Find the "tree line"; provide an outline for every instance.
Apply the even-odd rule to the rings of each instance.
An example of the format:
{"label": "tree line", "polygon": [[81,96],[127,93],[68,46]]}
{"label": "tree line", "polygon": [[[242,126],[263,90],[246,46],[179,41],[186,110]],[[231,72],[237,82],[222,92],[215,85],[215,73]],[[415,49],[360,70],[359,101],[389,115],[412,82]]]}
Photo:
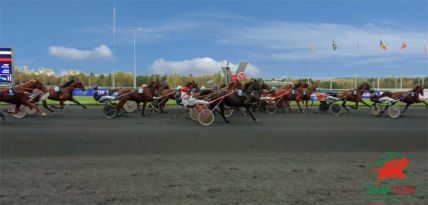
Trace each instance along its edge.
{"label": "tree line", "polygon": [[[15,66],[13,72],[13,78],[16,84],[29,81],[31,79],[39,79],[45,84],[50,86],[55,85],[60,85],[71,79],[77,78],[84,83],[88,88],[96,85],[102,87],[112,87],[112,73],[100,74],[88,73],[75,69],[71,69],[59,74],[55,73],[53,69],[49,68],[29,69],[26,67],[21,67]],[[222,72],[220,71],[211,74],[199,75],[182,75],[174,73],[170,74],[158,74],[138,75],[136,79],[138,87],[151,81],[158,80],[164,82],[173,87],[184,84],[187,82],[194,80],[201,86],[207,87],[211,88],[225,83]],[[264,79],[270,82],[289,82],[296,83],[299,81],[309,82],[311,84],[316,83],[320,89],[352,89],[363,82],[368,82],[375,90],[378,86],[378,78],[374,77],[349,77],[329,79],[295,78],[287,77],[277,79]],[[428,75],[422,78],[418,77],[385,77],[379,78],[379,88],[410,88],[425,82],[423,87],[428,88]],[[119,71],[115,73],[115,83],[116,87],[133,87],[133,74],[130,72],[123,72]]]}

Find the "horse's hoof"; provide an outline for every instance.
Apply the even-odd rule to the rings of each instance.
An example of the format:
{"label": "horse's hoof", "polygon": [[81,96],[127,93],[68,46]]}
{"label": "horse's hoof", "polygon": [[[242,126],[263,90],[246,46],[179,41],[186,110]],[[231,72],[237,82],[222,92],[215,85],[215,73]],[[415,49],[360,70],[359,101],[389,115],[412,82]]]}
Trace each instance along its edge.
{"label": "horse's hoof", "polygon": [[46,116],[48,115],[44,112],[42,112],[41,114],[42,116]]}
{"label": "horse's hoof", "polygon": [[227,120],[227,121],[224,122],[229,123],[231,122]]}

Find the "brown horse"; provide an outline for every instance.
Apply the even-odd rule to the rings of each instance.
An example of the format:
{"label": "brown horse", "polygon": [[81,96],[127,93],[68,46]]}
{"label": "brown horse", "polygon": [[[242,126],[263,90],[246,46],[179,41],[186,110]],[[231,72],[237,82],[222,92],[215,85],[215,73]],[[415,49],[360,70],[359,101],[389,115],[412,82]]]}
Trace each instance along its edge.
{"label": "brown horse", "polygon": [[[420,99],[419,95],[424,96],[424,89],[422,86],[418,85],[411,90],[406,92],[389,92],[387,91],[380,95],[379,98],[384,97],[386,96],[396,100],[402,101],[402,102],[406,103],[406,105],[404,111],[401,113],[404,114],[410,105],[416,103],[424,103],[427,109],[428,109],[428,105],[425,101]],[[387,106],[384,111],[389,107]]]}
{"label": "brown horse", "polygon": [[[224,87],[224,90],[219,92],[213,93],[211,97],[212,100],[219,99],[218,102],[214,102],[208,106],[210,109],[214,109],[217,104],[220,109],[220,114],[226,123],[231,122],[225,117],[224,113],[225,105],[229,107],[235,108],[244,107],[246,111],[256,123],[257,121],[251,111],[252,104],[259,101],[262,91],[261,86],[257,80],[251,80],[244,85],[238,81],[233,81]],[[223,97],[224,97],[224,100],[219,100]],[[230,92],[235,92],[231,94]]]}
{"label": "brown horse", "polygon": [[124,103],[128,101],[128,100],[133,101],[139,104],[143,101],[143,108],[141,114],[143,116],[145,116],[145,108],[147,104],[147,102],[153,102],[153,97],[159,95],[160,88],[162,87],[159,81],[159,80],[155,81],[150,82],[148,86],[145,86],[136,90],[131,88],[123,88],[119,90],[117,95],[118,97],[119,103],[116,105],[117,109],[122,109]]}
{"label": "brown horse", "polygon": [[74,79],[65,83],[59,87],[53,88],[49,88],[48,91],[49,95],[41,100],[42,100],[44,108],[48,109],[51,113],[54,113],[54,110],[49,108],[47,105],[47,99],[53,100],[55,101],[59,101],[60,107],[57,107],[53,105],[50,107],[57,109],[63,109],[64,107],[64,102],[67,101],[71,101],[81,106],[85,109],[87,109],[87,107],[79,102],[73,97],[73,93],[74,89],[78,88],[83,90],[87,90],[86,89],[82,82],[81,83],[78,79]]}
{"label": "brown horse", "polygon": [[[5,111],[11,114],[15,114],[19,112],[19,109],[21,105],[23,105],[36,110],[43,115],[46,115],[37,105],[32,102],[31,103],[30,93],[28,92],[35,92],[40,91],[44,92],[47,90],[45,85],[42,83],[37,79],[33,79],[29,81],[29,82],[17,85],[17,86],[11,88],[5,87],[1,87],[0,90],[0,102],[4,102],[12,104],[16,105],[15,106],[15,111],[13,112],[6,110]],[[0,112],[0,116],[4,121],[4,115]],[[7,90],[11,89],[12,94]]]}
{"label": "brown horse", "polygon": [[308,104],[309,100],[311,100],[313,105],[313,100],[311,99],[311,95],[316,91],[317,87],[317,85],[316,84],[312,84],[310,87],[306,82],[303,87],[298,90],[302,95],[302,99],[305,103],[306,108],[309,112],[310,108],[309,109]]}
{"label": "brown horse", "polygon": [[363,83],[355,89],[353,90],[339,91],[335,94],[333,94],[333,96],[341,99],[343,103],[342,102],[342,107],[348,111],[349,112],[350,111],[346,106],[346,102],[348,101],[355,102],[355,107],[353,106],[349,106],[354,109],[358,109],[359,102],[360,102],[369,107],[371,106],[367,104],[367,103],[363,101],[362,95],[367,91],[370,91],[370,85],[366,82]]}
{"label": "brown horse", "polygon": [[294,86],[291,84],[280,87],[280,88],[276,93],[275,91],[275,96],[278,96],[283,95],[281,105],[284,105],[284,102],[288,107],[290,111],[291,109],[290,101],[296,101],[297,104],[301,113],[304,113],[303,109],[301,108],[300,103],[301,102],[303,101],[302,89],[304,85],[304,83],[300,82],[298,84]]}
{"label": "brown horse", "polygon": [[170,88],[169,85],[165,84],[160,90],[160,100],[159,98],[160,104],[160,110],[162,114],[164,111],[164,109],[169,99],[176,100],[176,90]]}

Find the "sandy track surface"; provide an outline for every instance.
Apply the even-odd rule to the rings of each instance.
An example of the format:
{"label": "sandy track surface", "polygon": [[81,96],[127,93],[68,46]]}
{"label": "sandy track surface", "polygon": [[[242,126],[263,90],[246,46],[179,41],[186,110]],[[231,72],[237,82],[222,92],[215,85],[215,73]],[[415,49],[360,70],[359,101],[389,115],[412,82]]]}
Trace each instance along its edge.
{"label": "sandy track surface", "polygon": [[90,107],[87,112],[78,107],[71,106],[51,116],[35,116],[22,119],[14,119],[8,115],[7,121],[0,122],[1,152],[1,183],[0,204],[392,204],[428,204],[428,193],[410,200],[371,200],[366,197],[363,184],[370,180],[372,166],[381,154],[391,151],[401,152],[409,158],[411,179],[426,187],[428,183],[428,162],[427,110],[420,108],[410,109],[406,116],[395,119],[371,116],[368,109],[344,113],[338,117],[327,114],[278,113],[273,115],[256,113],[259,123],[253,123],[249,118],[236,113],[229,119],[233,122],[227,125],[217,116],[212,127],[204,127],[188,118],[182,109],[170,109],[170,113],[142,118],[138,113],[130,113],[123,117],[107,120],[102,117],[101,107]]}

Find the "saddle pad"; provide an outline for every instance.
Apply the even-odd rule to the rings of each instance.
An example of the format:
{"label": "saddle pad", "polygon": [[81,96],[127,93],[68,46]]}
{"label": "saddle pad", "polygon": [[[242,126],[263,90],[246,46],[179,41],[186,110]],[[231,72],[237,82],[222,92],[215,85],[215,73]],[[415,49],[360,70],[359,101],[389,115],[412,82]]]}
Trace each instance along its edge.
{"label": "saddle pad", "polygon": [[352,95],[355,95],[353,96],[357,95],[357,91],[355,90],[353,90]]}
{"label": "saddle pad", "polygon": [[143,94],[144,93],[144,89],[142,88],[138,88],[138,92],[139,94]]}
{"label": "saddle pad", "polygon": [[59,92],[60,91],[60,87],[59,86],[55,86],[54,89],[55,92]]}
{"label": "saddle pad", "polygon": [[243,96],[244,94],[244,92],[243,91],[239,89],[237,92],[238,97],[239,96]]}

